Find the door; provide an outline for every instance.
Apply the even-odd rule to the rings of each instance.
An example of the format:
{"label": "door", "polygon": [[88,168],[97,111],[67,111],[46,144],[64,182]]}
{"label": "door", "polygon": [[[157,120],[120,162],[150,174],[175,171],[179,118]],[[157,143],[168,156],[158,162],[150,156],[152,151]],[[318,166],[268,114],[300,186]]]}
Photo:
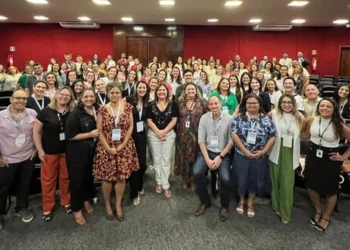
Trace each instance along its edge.
{"label": "door", "polygon": [[149,58],[148,62],[152,62],[154,56],[156,56],[158,57],[158,61],[159,63],[166,62],[171,59],[170,52],[170,44],[171,40],[170,38],[162,37],[150,37],[149,40]]}
{"label": "door", "polygon": [[350,47],[342,47],[341,50],[340,60],[339,67],[339,76],[350,76]]}
{"label": "door", "polygon": [[132,58],[139,58],[139,60],[143,65],[144,67],[147,66],[146,62],[148,62],[148,38],[146,37],[126,37],[126,51],[127,55],[130,55],[134,57]]}

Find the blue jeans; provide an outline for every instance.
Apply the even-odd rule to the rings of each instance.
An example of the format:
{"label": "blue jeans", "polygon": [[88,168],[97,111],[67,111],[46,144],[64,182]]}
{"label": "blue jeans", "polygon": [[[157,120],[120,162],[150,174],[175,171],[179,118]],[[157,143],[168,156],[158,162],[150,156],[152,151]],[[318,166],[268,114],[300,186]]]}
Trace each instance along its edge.
{"label": "blue jeans", "polygon": [[255,159],[250,159],[236,151],[234,157],[233,166],[237,180],[237,191],[239,195],[245,195],[247,192],[250,193],[256,194],[258,187],[258,169],[261,168],[266,160],[265,158]]}
{"label": "blue jeans", "polygon": [[[207,205],[211,204],[211,199],[208,192],[207,185],[210,181],[206,178],[206,174],[209,169],[206,163],[202,153],[200,152],[197,158],[193,168],[193,176],[196,186],[196,191],[198,195],[202,205]],[[230,156],[231,155],[227,154],[222,161],[222,162],[217,170],[218,170],[219,179],[221,184],[220,188],[221,192],[220,194],[221,198],[221,206],[228,209],[230,201],[230,193],[232,189],[232,183],[230,169],[231,163]],[[220,154],[208,151],[209,158],[213,160]]]}

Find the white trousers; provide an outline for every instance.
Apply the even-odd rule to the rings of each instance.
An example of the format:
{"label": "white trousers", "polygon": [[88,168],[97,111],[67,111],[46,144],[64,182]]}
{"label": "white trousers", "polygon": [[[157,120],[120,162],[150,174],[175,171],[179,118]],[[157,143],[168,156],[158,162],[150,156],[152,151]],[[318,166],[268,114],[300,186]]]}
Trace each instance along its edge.
{"label": "white trousers", "polygon": [[166,140],[162,141],[152,130],[149,130],[148,135],[148,140],[153,158],[153,166],[155,170],[155,176],[157,185],[161,185],[163,189],[168,189],[170,186],[169,182],[169,178],[171,171],[171,163],[173,148],[176,136],[175,132],[173,130],[169,131],[166,135]]}

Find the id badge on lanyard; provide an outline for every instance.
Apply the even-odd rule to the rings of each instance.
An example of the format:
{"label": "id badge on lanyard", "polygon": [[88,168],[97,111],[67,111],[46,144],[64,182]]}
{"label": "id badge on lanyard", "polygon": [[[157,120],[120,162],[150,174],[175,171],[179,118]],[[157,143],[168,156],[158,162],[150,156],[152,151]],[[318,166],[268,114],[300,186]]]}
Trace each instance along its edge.
{"label": "id badge on lanyard", "polygon": [[113,109],[111,106],[111,110],[112,112],[114,118],[115,116],[114,124],[115,122],[115,127],[112,131],[112,141],[120,141],[121,139],[121,129],[119,129],[117,128],[119,123],[121,107],[119,103],[118,110],[116,117]]}
{"label": "id badge on lanyard", "polygon": [[251,121],[251,128],[248,132],[247,139],[247,143],[250,144],[256,144],[256,139],[258,134],[257,131],[256,124],[257,126],[257,122],[256,120],[253,124]]}
{"label": "id badge on lanyard", "polygon": [[26,141],[26,135],[22,132],[22,128],[24,121],[24,115],[20,120],[16,121],[15,119],[11,118],[15,126],[19,132],[20,133],[16,136],[15,141],[14,143],[16,148],[20,148],[24,146]]}
{"label": "id badge on lanyard", "polygon": [[65,139],[65,135],[64,130],[63,123],[61,119],[61,117],[59,113],[57,113],[58,118],[60,125],[60,129],[61,131],[59,135],[59,139],[60,141],[64,141]]}
{"label": "id badge on lanyard", "polygon": [[143,105],[141,105],[141,107],[139,111],[138,110],[139,114],[139,120],[136,124],[137,133],[144,131],[144,121],[143,123],[142,119]]}

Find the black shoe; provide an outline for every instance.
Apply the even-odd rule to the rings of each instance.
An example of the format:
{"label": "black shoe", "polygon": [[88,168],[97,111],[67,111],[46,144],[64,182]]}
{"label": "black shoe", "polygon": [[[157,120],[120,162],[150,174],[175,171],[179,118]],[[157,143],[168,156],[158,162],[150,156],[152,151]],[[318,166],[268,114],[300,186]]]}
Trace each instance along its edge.
{"label": "black shoe", "polygon": [[24,208],[25,209],[22,209],[16,213],[17,215],[17,216],[21,217],[23,222],[27,223],[31,222],[34,218],[33,212],[32,214],[29,210],[28,210]]}
{"label": "black shoe", "polygon": [[211,204],[206,204],[208,205],[204,204],[204,206],[202,203],[198,208],[195,213],[195,217],[196,215],[197,217],[202,215],[207,211],[205,210],[211,206]]}
{"label": "black shoe", "polygon": [[221,208],[219,218],[221,221],[226,221],[229,215],[229,210],[226,208]]}
{"label": "black shoe", "polygon": [[3,226],[4,220],[2,215],[0,215],[0,232],[2,230]]}

